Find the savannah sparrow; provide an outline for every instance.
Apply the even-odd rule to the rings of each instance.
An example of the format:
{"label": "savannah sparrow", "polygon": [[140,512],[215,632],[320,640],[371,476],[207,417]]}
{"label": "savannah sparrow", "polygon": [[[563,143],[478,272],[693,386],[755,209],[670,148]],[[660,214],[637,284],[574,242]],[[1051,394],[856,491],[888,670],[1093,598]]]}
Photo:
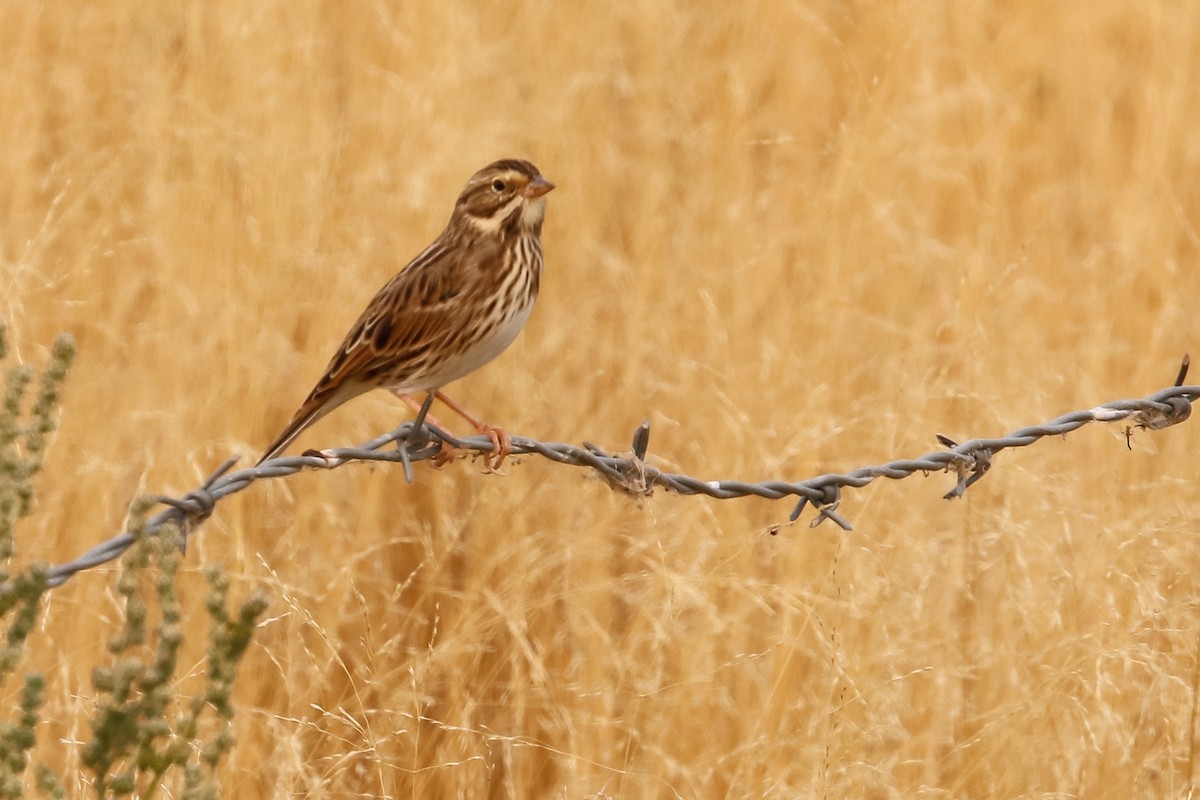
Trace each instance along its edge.
{"label": "savannah sparrow", "polygon": [[415,392],[431,392],[493,440],[493,469],[511,448],[502,430],[481,423],[446,398],[439,389],[491,361],[511,344],[529,317],[538,291],[543,262],[540,238],[547,193],[554,188],[529,161],[511,159],[494,162],[473,175],[460,194],[448,224],[440,236],[381,289],[355,323],[310,394],[259,463],[279,454],[305,429],[342,404],[374,388],[386,388],[400,396]]}

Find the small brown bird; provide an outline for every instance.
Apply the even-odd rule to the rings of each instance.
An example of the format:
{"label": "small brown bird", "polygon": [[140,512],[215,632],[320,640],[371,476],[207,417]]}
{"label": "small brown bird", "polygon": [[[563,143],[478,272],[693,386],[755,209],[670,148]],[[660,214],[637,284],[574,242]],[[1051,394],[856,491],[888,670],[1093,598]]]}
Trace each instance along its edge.
{"label": "small brown bird", "polygon": [[342,404],[374,388],[385,388],[402,397],[412,392],[431,392],[493,440],[493,469],[511,448],[502,430],[479,422],[445,397],[439,389],[491,361],[512,343],[529,317],[538,292],[543,261],[540,237],[546,204],[545,195],[554,188],[529,161],[512,159],[493,162],[473,175],[460,194],[443,233],[380,290],[355,323],[310,394],[259,463],[278,455],[305,429]]}

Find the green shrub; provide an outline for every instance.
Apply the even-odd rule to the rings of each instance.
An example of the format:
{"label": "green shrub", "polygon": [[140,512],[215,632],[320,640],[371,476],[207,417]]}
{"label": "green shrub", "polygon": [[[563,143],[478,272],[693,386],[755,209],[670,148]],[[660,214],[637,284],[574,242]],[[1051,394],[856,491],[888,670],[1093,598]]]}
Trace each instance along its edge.
{"label": "green shrub", "polygon": [[[181,561],[179,530],[169,525],[149,536],[142,520],[150,502],[140,500],[133,513],[135,542],[123,559],[117,588],[124,605],[124,626],[110,643],[112,663],[92,669],[97,708],[91,723],[93,738],[85,746],[81,757],[97,797],[155,796],[175,770],[183,790],[174,794],[193,800],[218,797],[215,768],[233,745],[231,692],[237,668],[267,603],[257,592],[232,615],[228,609],[228,579],[216,568],[206,571],[210,588],[206,606],[210,619],[206,682],[201,693],[189,699],[179,696],[174,675],[183,638],[176,581]],[[16,549],[16,523],[31,511],[35,477],[41,467],[48,434],[54,430],[54,415],[74,352],[72,340],[64,335],[56,340],[35,401],[26,413],[25,397],[36,375],[30,366],[15,367],[5,372],[3,407],[0,411],[0,623],[8,627],[0,650],[0,683],[8,680],[19,668],[26,640],[34,634],[43,594],[48,591],[46,567],[34,564],[13,575],[8,569]],[[45,685],[42,674],[26,673],[19,703],[0,723],[0,798],[24,797]],[[65,797],[62,784],[49,768],[39,764],[33,770],[34,784],[43,796]],[[3,327],[0,323],[0,363],[8,355]]]}

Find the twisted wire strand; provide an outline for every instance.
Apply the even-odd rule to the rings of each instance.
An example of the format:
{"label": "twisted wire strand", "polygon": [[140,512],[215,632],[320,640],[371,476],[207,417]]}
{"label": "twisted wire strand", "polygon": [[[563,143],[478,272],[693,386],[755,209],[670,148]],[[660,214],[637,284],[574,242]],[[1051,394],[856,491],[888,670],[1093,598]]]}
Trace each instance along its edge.
{"label": "twisted wire strand", "polygon": [[[772,480],[754,483],[737,480],[708,480],[663,471],[645,461],[649,438],[649,421],[644,421],[634,434],[631,453],[613,454],[588,443],[578,446],[517,436],[511,437],[513,455],[535,454],[557,463],[591,468],[618,491],[647,496],[657,487],[685,495],[703,495],[718,499],[754,496],[769,499],[800,497],[789,519],[794,522],[810,503],[817,512],[811,527],[828,520],[848,531],[853,528],[837,511],[842,488],[861,488],[881,477],[899,480],[915,473],[954,472],[958,480],[945,499],[959,497],[989,470],[994,454],[1006,449],[1027,446],[1045,437],[1063,435],[1091,422],[1130,421],[1125,430],[1128,441],[1135,430],[1158,430],[1186,421],[1200,393],[1200,386],[1183,385],[1187,361],[1175,385],[1141,399],[1117,400],[1086,410],[1067,413],[1041,425],[1025,427],[999,438],[973,439],[959,444],[939,434],[938,439],[947,449],[908,459],[900,459],[843,473],[829,473],[798,482]],[[356,461],[401,462],[406,478],[412,482],[412,464],[438,455],[442,441],[456,448],[483,454],[492,452],[491,439],[481,435],[460,439],[428,423],[416,432],[409,421],[394,430],[355,448],[339,448],[271,459],[258,466],[229,473],[238,458],[230,458],[209,476],[199,488],[179,498],[161,496],[153,499],[166,507],[145,521],[142,535],[156,535],[166,524],[178,525],[184,538],[212,514],[218,502],[261,479],[286,477],[308,468],[333,469]],[[70,561],[47,569],[48,586],[57,587],[80,572],[119,558],[137,539],[128,530]],[[12,591],[12,583],[0,585],[0,593]]]}

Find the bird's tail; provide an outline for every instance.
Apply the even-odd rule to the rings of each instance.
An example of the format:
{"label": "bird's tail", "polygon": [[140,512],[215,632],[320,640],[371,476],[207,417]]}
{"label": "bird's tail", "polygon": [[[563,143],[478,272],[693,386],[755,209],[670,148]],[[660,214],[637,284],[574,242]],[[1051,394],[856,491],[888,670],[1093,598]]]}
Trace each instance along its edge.
{"label": "bird's tail", "polygon": [[307,428],[336,408],[361,392],[362,388],[342,386],[340,391],[333,393],[316,389],[312,392],[284,430],[267,449],[256,465],[257,466],[278,455],[286,448]]}
{"label": "bird's tail", "polygon": [[321,408],[317,408],[305,414],[298,414],[287,427],[271,445],[257,463],[256,467],[264,462],[277,456],[299,436],[301,432],[316,421],[319,417],[324,415]]}

